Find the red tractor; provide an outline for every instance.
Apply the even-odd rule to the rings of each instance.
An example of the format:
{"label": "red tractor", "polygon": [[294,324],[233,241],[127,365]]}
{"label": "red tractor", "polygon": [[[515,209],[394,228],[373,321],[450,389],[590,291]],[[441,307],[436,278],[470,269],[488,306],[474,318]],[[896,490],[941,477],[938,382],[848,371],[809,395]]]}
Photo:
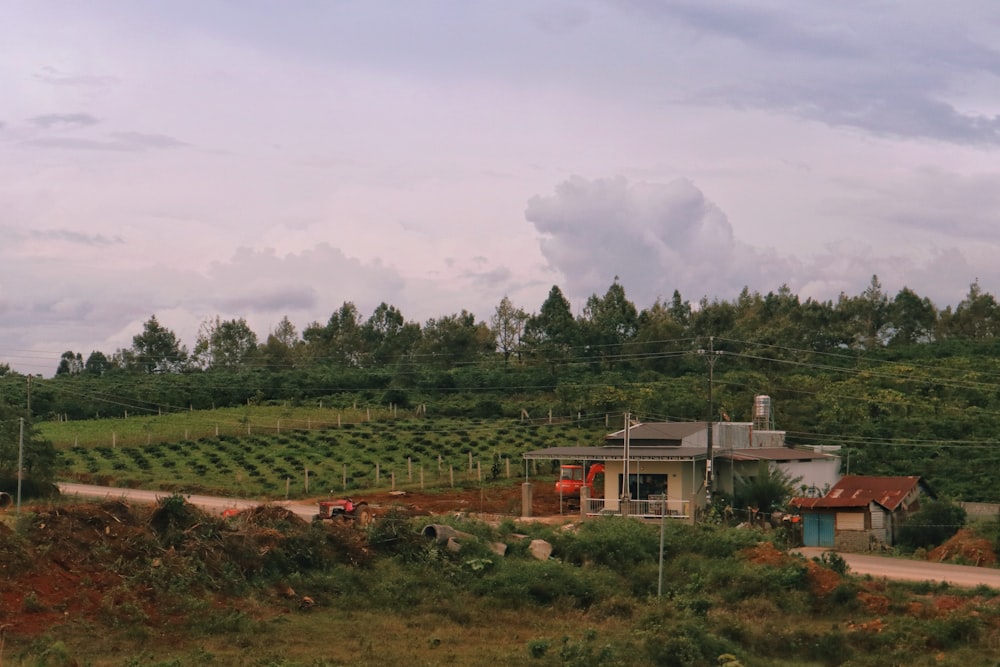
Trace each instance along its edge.
{"label": "red tractor", "polygon": [[580,491],[581,487],[587,487],[590,497],[594,497],[594,479],[605,472],[605,466],[601,463],[595,463],[590,466],[585,475],[585,467],[580,465],[572,465],[568,464],[560,466],[560,478],[555,484],[555,491],[560,494],[563,499],[572,504],[579,505]]}
{"label": "red tractor", "polygon": [[314,520],[321,521],[325,520],[334,521],[353,521],[357,527],[365,527],[373,521],[373,515],[366,501],[355,502],[350,498],[343,498],[319,502],[319,512],[314,516]]}

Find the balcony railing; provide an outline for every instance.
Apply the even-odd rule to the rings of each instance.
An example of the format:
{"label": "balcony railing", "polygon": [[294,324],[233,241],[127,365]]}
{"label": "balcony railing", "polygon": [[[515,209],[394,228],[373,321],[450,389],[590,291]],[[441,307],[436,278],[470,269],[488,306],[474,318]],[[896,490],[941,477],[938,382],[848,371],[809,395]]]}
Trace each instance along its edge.
{"label": "balcony railing", "polygon": [[605,515],[631,516],[641,518],[649,518],[690,519],[691,502],[686,500],[670,500],[654,497],[641,500],[621,499],[617,502],[608,503],[607,499],[601,498],[587,498],[586,503],[586,514],[594,516]]}

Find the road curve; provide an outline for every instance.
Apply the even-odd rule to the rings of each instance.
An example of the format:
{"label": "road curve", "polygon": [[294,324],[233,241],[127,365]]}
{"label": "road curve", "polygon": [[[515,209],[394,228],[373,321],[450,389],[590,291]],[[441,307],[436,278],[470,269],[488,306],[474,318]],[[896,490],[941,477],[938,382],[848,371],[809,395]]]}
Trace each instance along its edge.
{"label": "road curve", "polygon": [[[903,581],[916,581],[945,582],[951,585],[966,587],[976,587],[981,585],[1000,590],[1000,569],[958,565],[843,552],[836,552],[848,564],[850,574]],[[804,547],[796,550],[808,559],[820,556],[829,549]]]}

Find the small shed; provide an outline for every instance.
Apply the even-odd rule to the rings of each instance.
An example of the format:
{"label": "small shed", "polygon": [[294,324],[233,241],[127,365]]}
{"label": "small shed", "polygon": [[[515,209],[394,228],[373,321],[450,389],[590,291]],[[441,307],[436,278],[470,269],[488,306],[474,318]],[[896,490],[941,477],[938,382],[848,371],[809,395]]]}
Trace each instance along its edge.
{"label": "small shed", "polygon": [[900,528],[909,514],[919,509],[919,499],[924,495],[935,497],[931,489],[919,477],[847,476],[836,483],[825,496],[818,498],[794,498],[791,505],[800,509],[803,520],[803,541],[806,546],[827,547],[845,551],[865,551],[878,550],[895,542]]}

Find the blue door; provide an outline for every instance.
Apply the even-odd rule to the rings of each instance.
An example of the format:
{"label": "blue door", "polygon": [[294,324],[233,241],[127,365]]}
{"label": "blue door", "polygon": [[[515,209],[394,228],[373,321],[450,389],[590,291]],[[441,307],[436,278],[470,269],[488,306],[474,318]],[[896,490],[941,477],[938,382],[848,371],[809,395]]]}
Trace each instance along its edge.
{"label": "blue door", "polygon": [[808,513],[803,516],[803,542],[805,546],[833,548],[834,544],[834,537],[835,515],[831,514],[826,514]]}

